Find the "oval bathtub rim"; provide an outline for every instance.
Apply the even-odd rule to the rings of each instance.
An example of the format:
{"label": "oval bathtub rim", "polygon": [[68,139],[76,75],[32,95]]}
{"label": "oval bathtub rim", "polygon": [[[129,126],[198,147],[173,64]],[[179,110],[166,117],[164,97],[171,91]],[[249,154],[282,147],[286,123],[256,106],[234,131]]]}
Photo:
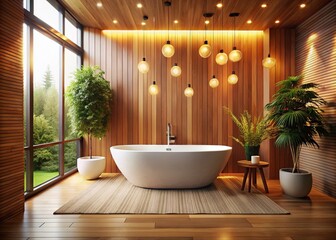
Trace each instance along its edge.
{"label": "oval bathtub rim", "polygon": [[[172,145],[154,144],[128,144],[126,145],[119,145],[111,146],[110,148],[111,152],[112,150],[128,152],[169,152],[173,153],[180,152],[211,152],[228,151],[232,151],[232,147],[231,146],[223,145],[216,145],[194,144],[176,144]],[[185,149],[181,150],[181,149],[177,150],[177,149],[173,150],[174,146],[179,148],[184,147],[194,147],[191,149]],[[127,149],[126,147],[146,147],[149,149],[140,149],[139,148],[133,149]],[[198,148],[202,146],[203,147],[209,147],[212,149],[200,149]],[[162,147],[162,149],[152,149],[155,147],[158,148],[158,147]]]}

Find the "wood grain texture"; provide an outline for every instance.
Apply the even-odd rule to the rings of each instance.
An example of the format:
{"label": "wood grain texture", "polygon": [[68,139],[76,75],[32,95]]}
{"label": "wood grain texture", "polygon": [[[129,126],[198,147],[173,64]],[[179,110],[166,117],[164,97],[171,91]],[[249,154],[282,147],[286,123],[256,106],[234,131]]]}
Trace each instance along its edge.
{"label": "wood grain texture", "polygon": [[297,73],[304,75],[304,82],[313,82],[319,84],[319,94],[329,103],[323,109],[326,120],[331,127],[330,136],[315,139],[321,147],[318,149],[303,147],[301,155],[301,168],[309,171],[313,173],[314,186],[336,198],[336,186],[335,182],[336,176],[336,167],[335,163],[336,149],[336,135],[335,131],[336,121],[336,97],[335,99],[336,85],[335,79],[336,73],[336,65],[335,61],[336,57],[336,14],[336,1],[333,1],[298,27],[297,32],[296,59]]}
{"label": "wood grain texture", "polygon": [[[309,199],[294,199],[282,194],[278,180],[268,180],[270,192],[267,196],[292,214],[286,215],[244,215],[202,214],[190,215],[164,214],[160,215],[146,214],[80,215],[52,215],[56,209],[90,186],[95,181],[85,181],[79,174],[75,174],[42,193],[27,200],[25,204],[26,208],[25,213],[2,222],[0,226],[0,236],[4,239],[99,239],[147,240],[170,239],[219,240],[223,239],[246,240],[254,239],[273,240],[314,239],[325,240],[333,239],[336,233],[336,200],[320,192],[313,188]],[[241,179],[242,175],[234,175]]]}
{"label": "wood grain texture", "polygon": [[[295,29],[269,29],[269,52],[276,60],[276,65],[268,71],[268,89],[266,98],[270,101],[272,100],[272,97],[275,93],[277,89],[276,84],[280,81],[285,79],[289,76],[295,75]],[[270,166],[266,174],[269,178],[274,179],[279,179],[279,169],[284,167],[288,167],[292,166],[291,156],[289,149],[285,148],[276,148],[274,145],[274,138],[265,142],[262,147],[267,149],[269,151],[265,151],[265,157],[269,160]]]}
{"label": "wood grain texture", "polygon": [[11,216],[24,211],[24,163],[23,140],[23,60],[22,51],[23,45],[22,41],[23,33],[23,14],[22,1],[16,0],[8,4],[2,0],[0,4],[0,27],[1,31],[0,36],[0,125],[0,215],[0,221]]}
{"label": "wood grain texture", "polygon": [[[213,55],[208,59],[201,58],[198,54],[198,49],[204,40],[204,31],[175,31],[170,37],[176,51],[174,56],[170,59],[165,58],[161,53],[161,49],[166,40],[166,35],[156,31],[102,31],[90,28],[85,28],[84,33],[85,42],[84,47],[85,54],[84,59],[84,65],[99,65],[106,73],[106,79],[110,81],[114,96],[111,121],[106,137],[102,140],[94,140],[94,154],[101,154],[107,157],[107,172],[116,172],[117,168],[111,158],[109,147],[113,145],[128,144],[166,144],[166,129],[167,123],[172,123],[177,144],[220,144],[233,146],[232,156],[225,171],[232,172],[243,171],[237,166],[236,161],[244,158],[244,149],[229,136],[239,136],[238,130],[222,109],[224,105],[231,108],[235,114],[240,114],[246,109],[254,115],[261,115],[263,111],[263,68],[261,64],[263,57],[263,31],[242,31],[236,33],[236,45],[243,53],[243,59],[237,63],[228,62],[225,66],[218,66],[213,59],[222,47],[227,54],[231,51],[233,43],[233,32],[207,32],[207,38],[214,51]],[[146,74],[138,73],[137,64],[145,56],[150,66],[150,71]],[[178,78],[170,76],[170,68],[176,63],[182,68],[182,75]],[[234,69],[240,80],[236,85],[229,85],[226,78]],[[148,92],[148,87],[155,80],[160,89],[160,93],[156,96],[151,96]],[[208,82],[215,73],[221,84],[215,90],[209,86]],[[195,93],[192,98],[185,97],[183,93],[188,83],[191,83]]]}
{"label": "wood grain texture", "polygon": [[[300,9],[301,0],[273,0],[271,1],[259,0],[248,1],[244,0],[227,0],[223,1],[215,0],[171,0],[172,4],[169,8],[169,24],[170,29],[185,30],[204,30],[204,20],[203,13],[210,12],[215,14],[210,20],[214,23],[214,28],[218,30],[233,30],[233,20],[228,16],[232,12],[239,12],[240,16],[236,20],[236,28],[240,30],[264,30],[269,28],[280,27],[282,28],[295,27],[332,0],[304,1],[307,5],[305,9]],[[99,0],[104,6],[100,8],[96,6],[97,1],[87,0],[60,0],[71,13],[85,26],[99,29],[122,30],[140,30],[143,28],[141,24],[144,15],[148,16],[146,28],[150,30],[157,29],[163,30],[168,28],[168,8],[163,5],[164,0],[129,0],[125,1],[119,0]],[[223,2],[223,8],[219,9],[215,6],[219,2]],[[143,8],[139,9],[135,6],[138,2],[142,2]],[[262,3],[267,3],[267,8],[261,8]],[[253,24],[247,24],[247,20],[252,20]],[[276,19],[280,20],[279,24],[274,23]],[[113,24],[113,20],[117,20],[118,24]],[[179,20],[178,24],[173,23],[174,20]]]}

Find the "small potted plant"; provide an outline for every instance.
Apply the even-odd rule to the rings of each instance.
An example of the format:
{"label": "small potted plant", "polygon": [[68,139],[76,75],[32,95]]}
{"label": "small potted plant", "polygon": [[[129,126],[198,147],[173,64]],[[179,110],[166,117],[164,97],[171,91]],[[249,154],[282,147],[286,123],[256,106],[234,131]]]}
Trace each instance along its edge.
{"label": "small potted plant", "polygon": [[74,131],[80,136],[87,134],[88,138],[88,143],[89,157],[82,157],[77,159],[77,165],[79,173],[86,179],[93,179],[98,178],[105,168],[105,157],[92,155],[92,137],[100,138],[104,136],[106,132],[109,117],[112,94],[109,83],[104,77],[104,72],[97,66],[90,66],[84,67],[76,70],[74,74],[74,81],[71,82],[67,90],[66,96],[69,103],[69,112]]}
{"label": "small potted plant", "polygon": [[276,139],[275,144],[278,146],[289,146],[291,152],[293,164],[293,168],[284,168],[279,170],[279,178],[282,189],[288,195],[295,197],[304,197],[308,195],[312,187],[312,174],[304,170],[300,169],[300,153],[303,145],[310,147],[319,147],[318,143],[315,141],[314,136],[321,136],[327,134],[326,124],[322,115],[323,111],[320,107],[326,103],[315,90],[317,89],[318,85],[314,83],[302,83],[302,76],[291,76],[277,84],[279,88],[273,97],[273,100],[265,106],[269,113],[269,118],[273,123],[276,129]]}
{"label": "small potted plant", "polygon": [[225,112],[226,111],[238,128],[240,132],[240,138],[231,137],[237,142],[244,147],[246,160],[251,160],[251,156],[255,155],[259,155],[260,144],[272,135],[272,128],[269,123],[269,122],[266,118],[258,117],[253,117],[249,114],[247,110],[242,113],[239,118],[235,115],[233,113],[228,107],[224,107]]}

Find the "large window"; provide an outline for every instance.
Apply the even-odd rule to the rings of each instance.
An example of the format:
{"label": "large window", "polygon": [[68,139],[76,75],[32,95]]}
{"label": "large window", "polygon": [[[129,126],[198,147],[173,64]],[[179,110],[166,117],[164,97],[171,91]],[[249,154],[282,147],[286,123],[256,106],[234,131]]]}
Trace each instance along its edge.
{"label": "large window", "polygon": [[25,162],[25,191],[28,196],[39,190],[44,188],[54,181],[62,178],[66,175],[76,170],[76,160],[80,152],[80,139],[73,132],[68,109],[68,104],[64,96],[67,87],[72,80],[75,69],[79,68],[82,62],[81,31],[80,25],[54,0],[25,0],[24,4],[26,11],[23,29],[24,37],[24,90]]}

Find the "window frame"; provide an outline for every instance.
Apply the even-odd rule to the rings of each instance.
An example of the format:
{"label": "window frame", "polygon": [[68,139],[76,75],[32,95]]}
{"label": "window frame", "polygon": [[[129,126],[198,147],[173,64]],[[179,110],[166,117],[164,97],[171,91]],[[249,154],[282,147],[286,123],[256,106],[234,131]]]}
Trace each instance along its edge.
{"label": "window frame", "polygon": [[[60,24],[61,33],[57,31],[40,19],[27,9],[33,10],[34,0],[27,0],[27,7],[24,11],[24,23],[27,28],[27,36],[26,40],[27,48],[25,54],[27,54],[27,72],[25,72],[27,78],[24,84],[27,89],[25,90],[27,95],[24,103],[25,105],[26,123],[26,140],[24,150],[26,158],[25,162],[26,168],[26,186],[25,197],[26,199],[32,196],[54,184],[60,181],[66,177],[77,171],[76,167],[67,172],[64,172],[64,145],[70,142],[77,142],[77,155],[81,156],[81,151],[83,143],[82,138],[66,139],[65,141],[64,130],[64,126],[65,122],[64,117],[64,102],[65,80],[64,72],[65,54],[65,50],[66,48],[79,56],[81,66],[83,63],[83,26],[55,0],[46,0],[54,6],[59,11],[61,19]],[[59,140],[54,142],[40,144],[34,145],[33,140],[34,92],[34,65],[33,58],[34,52],[33,42],[34,30],[35,30],[47,37],[56,42],[61,46],[60,67],[60,73],[61,75],[59,91]],[[34,173],[33,158],[34,150],[44,148],[51,147],[54,146],[59,146],[59,152],[58,156],[59,160],[59,175],[35,187],[34,186]],[[80,46],[73,42],[64,35],[64,30],[65,20],[66,16],[70,22],[70,20],[76,22],[76,26],[80,32]]]}

